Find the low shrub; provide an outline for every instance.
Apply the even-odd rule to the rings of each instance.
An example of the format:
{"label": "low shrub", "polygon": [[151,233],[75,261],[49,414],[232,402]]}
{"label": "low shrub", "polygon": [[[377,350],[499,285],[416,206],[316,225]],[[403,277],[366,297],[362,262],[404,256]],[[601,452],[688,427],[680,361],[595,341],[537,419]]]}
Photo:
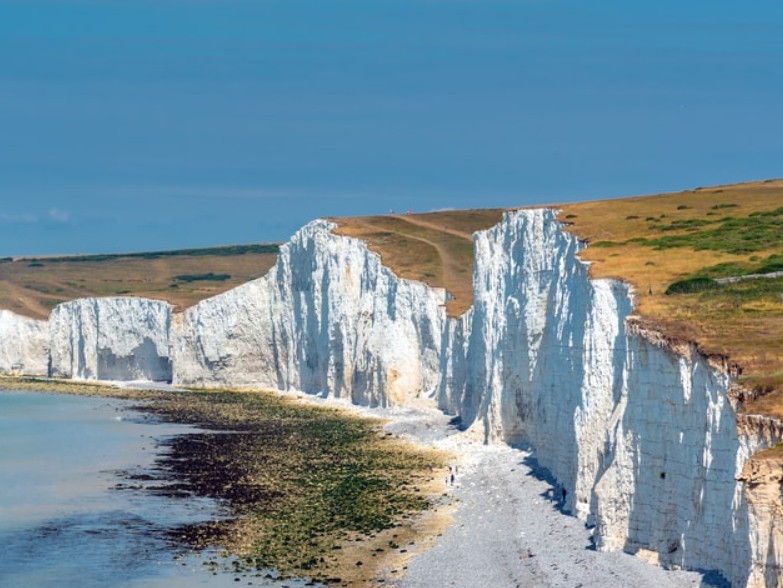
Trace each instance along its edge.
{"label": "low shrub", "polygon": [[216,274],[212,272],[202,274],[185,274],[173,276],[173,279],[188,283],[196,281],[225,281],[231,278],[230,274]]}
{"label": "low shrub", "polygon": [[666,295],[693,293],[713,289],[719,287],[719,284],[712,279],[704,277],[695,277],[671,283],[665,292]]}

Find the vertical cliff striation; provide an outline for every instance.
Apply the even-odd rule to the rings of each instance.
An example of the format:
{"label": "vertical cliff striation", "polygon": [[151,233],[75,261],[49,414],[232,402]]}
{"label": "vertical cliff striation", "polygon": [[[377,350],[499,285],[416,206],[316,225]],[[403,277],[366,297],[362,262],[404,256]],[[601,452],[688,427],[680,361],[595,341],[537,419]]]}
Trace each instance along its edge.
{"label": "vertical cliff striation", "polygon": [[663,566],[718,571],[738,586],[780,585],[783,556],[782,479],[778,460],[751,460],[752,455],[783,440],[783,425],[775,420],[737,414],[738,397],[724,358],[707,358],[691,343],[668,340],[633,314],[633,292],[621,281],[589,279],[588,267],[577,255],[584,246],[556,220],[556,211],[541,209],[507,213],[497,227],[475,234],[474,306],[458,320],[445,318],[446,292],[396,277],[361,240],[332,234],[333,224],[319,219],[300,229],[281,250],[277,264],[264,277],[207,300],[173,317],[167,303],[133,298],[82,299],[57,306],[47,324],[0,312],[0,370],[24,363],[25,370],[43,372],[49,360],[51,375],[77,378],[173,380],[177,384],[268,387],[337,397],[370,406],[405,404],[426,396],[486,441],[531,446],[539,463],[550,470],[565,492],[565,508],[593,526],[598,549],[653,553]]}
{"label": "vertical cliff striation", "polygon": [[49,348],[48,322],[20,316],[10,311],[0,309],[0,372],[5,372],[32,375],[46,375],[48,370]]}
{"label": "vertical cliff striation", "polygon": [[50,363],[49,376],[82,379],[171,381],[171,364],[169,349],[169,335],[171,319],[171,306],[164,302],[140,298],[120,297],[79,299],[58,305],[52,312],[49,319]]}
{"label": "vertical cliff striation", "polygon": [[749,538],[749,515],[742,483],[737,481],[751,453],[781,439],[776,435],[760,435],[749,429],[740,435],[735,411],[729,400],[730,378],[726,367],[701,355],[693,344],[669,342],[634,319],[632,296],[627,285],[609,280],[589,280],[587,266],[576,257],[581,246],[576,237],[564,231],[550,209],[508,213],[497,227],[476,235],[475,302],[472,310],[448,328],[443,345],[442,376],[438,396],[441,408],[462,417],[465,426],[479,431],[488,442],[496,440],[533,446],[540,464],[548,468],[566,491],[566,507],[595,527],[595,542],[601,550],[652,551],[663,566],[719,571],[736,585],[744,585],[752,562],[758,561],[758,551]]}
{"label": "vertical cliff striation", "polygon": [[332,234],[333,224],[319,219],[302,228],[281,248],[277,264],[266,276],[196,305],[177,318],[173,332],[175,360],[174,382],[204,385],[253,385],[350,398],[353,402],[372,406],[403,403],[434,389],[438,380],[441,334],[445,320],[445,291],[434,290],[421,283],[398,279],[362,241]]}

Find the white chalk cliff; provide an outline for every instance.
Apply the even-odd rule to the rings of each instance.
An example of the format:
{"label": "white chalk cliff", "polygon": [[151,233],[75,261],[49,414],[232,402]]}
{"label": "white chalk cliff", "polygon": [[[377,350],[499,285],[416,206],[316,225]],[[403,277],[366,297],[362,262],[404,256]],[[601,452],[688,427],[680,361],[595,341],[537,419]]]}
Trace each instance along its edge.
{"label": "white chalk cliff", "polygon": [[[555,211],[542,209],[507,213],[500,225],[475,235],[474,306],[458,320],[445,317],[446,292],[396,277],[360,240],[332,234],[333,224],[320,220],[303,227],[281,250],[277,265],[264,276],[172,316],[170,307],[162,302],[124,298],[78,300],[56,307],[49,321],[50,374],[75,378],[172,380],[181,384],[269,387],[346,398],[364,405],[406,404],[417,397],[429,398],[487,441],[529,445],[566,491],[566,508],[593,526],[598,549],[653,552],[663,566],[719,571],[736,586],[780,586],[783,543],[780,473],[748,460],[753,453],[783,440],[783,426],[772,420],[738,415],[725,360],[705,357],[690,343],[668,341],[633,315],[633,294],[623,282],[589,279],[588,267],[577,256],[583,245],[557,222]],[[41,357],[41,340],[35,339],[30,356]],[[0,362],[11,356],[0,346]],[[0,335],[7,321],[0,313]]]}
{"label": "white chalk cliff", "polygon": [[0,372],[15,373],[22,373],[32,375],[46,375],[48,370],[49,350],[49,337],[47,321],[42,321],[20,316],[10,311],[0,309]]}
{"label": "white chalk cliff", "polygon": [[304,227],[281,249],[277,263],[266,276],[193,306],[177,319],[174,330],[174,383],[211,385],[249,385],[351,398],[356,403],[374,406],[406,402],[407,398],[434,390],[438,380],[441,335],[445,318],[445,292],[414,281],[398,279],[362,241],[332,234],[333,224],[318,219]]}
{"label": "white chalk cliff", "polygon": [[739,433],[736,413],[728,398],[732,383],[725,365],[702,356],[691,343],[672,344],[634,320],[632,295],[627,285],[611,280],[590,280],[587,266],[576,257],[582,245],[556,221],[554,211],[536,210],[506,215],[501,224],[475,236],[474,307],[458,321],[450,324],[443,348],[439,402],[442,409],[461,416],[465,426],[477,429],[486,439],[531,445],[540,464],[549,469],[566,491],[566,508],[595,527],[595,539],[598,549],[654,552],[663,566],[719,571],[736,586],[746,585],[751,565],[766,560],[769,545],[750,545],[749,514],[743,483],[737,481],[751,453],[780,440],[780,431],[760,435],[748,429]]}
{"label": "white chalk cliff", "polygon": [[169,355],[169,335],[171,319],[171,308],[168,303],[140,298],[124,297],[78,299],[58,305],[52,312],[49,319],[50,351],[50,376],[81,379],[116,380],[142,380],[165,381],[171,380],[171,361]]}

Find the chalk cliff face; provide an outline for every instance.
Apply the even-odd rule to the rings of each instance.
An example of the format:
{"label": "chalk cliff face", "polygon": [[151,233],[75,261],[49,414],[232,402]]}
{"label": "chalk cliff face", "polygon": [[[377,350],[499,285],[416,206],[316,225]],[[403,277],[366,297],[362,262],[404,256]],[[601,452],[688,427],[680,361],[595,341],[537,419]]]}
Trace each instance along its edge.
{"label": "chalk cliff face", "polygon": [[411,281],[398,279],[361,240],[331,234],[332,224],[319,219],[302,228],[280,251],[278,263],[266,276],[194,306],[177,319],[174,329],[174,382],[197,384],[240,384],[298,390],[337,397],[347,397],[357,403],[376,406],[403,402],[434,389],[438,380],[441,335],[445,318],[445,292]]}
{"label": "chalk cliff face", "polygon": [[[50,316],[47,339],[42,322],[0,314],[0,370],[20,361],[42,372],[49,361],[51,375],[77,378],[171,380],[180,384],[267,387],[347,398],[364,405],[404,404],[428,397],[486,441],[532,446],[539,463],[549,469],[566,492],[566,508],[593,526],[599,549],[654,552],[662,565],[719,571],[736,586],[780,586],[783,557],[783,515],[780,466],[748,459],[752,454],[783,440],[783,425],[776,420],[737,415],[731,379],[724,359],[704,357],[692,344],[667,340],[633,315],[632,291],[619,281],[589,279],[588,267],[577,256],[583,245],[557,222],[554,210],[508,212],[498,226],[475,235],[474,306],[459,320],[445,318],[445,292],[395,277],[360,240],[331,234],[332,224],[321,220],[306,225],[281,250],[277,264],[266,276],[203,302],[174,317],[167,303],[131,298],[84,299],[59,305]],[[16,354],[11,339],[22,341]]]}
{"label": "chalk cliff face", "polygon": [[171,381],[171,361],[169,355],[169,334],[171,318],[171,307],[165,302],[138,298],[122,297],[78,299],[59,305],[52,311],[49,320],[50,360],[50,375],[54,377],[65,377],[78,379]]}
{"label": "chalk cliff face", "polygon": [[0,371],[36,375],[46,375],[48,368],[49,335],[47,322],[20,316],[10,311],[0,309]]}
{"label": "chalk cliff face", "polygon": [[723,365],[713,365],[690,344],[674,344],[641,327],[632,317],[632,297],[626,285],[608,280],[589,280],[587,268],[576,256],[581,246],[575,237],[563,231],[552,210],[536,210],[507,214],[501,224],[476,236],[475,301],[473,308],[446,332],[438,397],[441,408],[461,416],[465,425],[479,431],[485,439],[532,445],[539,463],[550,470],[566,490],[566,507],[595,526],[595,542],[600,549],[655,552],[662,565],[719,571],[736,585],[746,584],[751,563],[759,564],[759,548],[749,540],[749,514],[742,483],[736,481],[751,453],[781,439],[778,434],[739,434],[735,412],[728,399],[731,382]]}

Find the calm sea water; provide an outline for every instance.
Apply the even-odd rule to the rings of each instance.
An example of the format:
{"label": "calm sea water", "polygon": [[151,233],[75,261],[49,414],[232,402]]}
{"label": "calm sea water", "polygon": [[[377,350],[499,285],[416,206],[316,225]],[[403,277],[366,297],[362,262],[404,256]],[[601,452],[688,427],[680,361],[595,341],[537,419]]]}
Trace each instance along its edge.
{"label": "calm sea water", "polygon": [[[116,489],[116,485],[130,483],[121,472],[142,473],[154,464],[157,439],[194,430],[186,426],[154,423],[133,412],[128,402],[102,398],[70,396],[46,393],[0,391],[0,588],[92,587],[149,588],[201,586],[219,588],[226,586],[277,586],[281,584],[251,575],[241,577],[225,571],[213,572],[204,562],[208,553],[180,557],[164,538],[166,530],[182,523],[213,519],[221,514],[218,505],[209,500],[160,497],[142,489]],[[297,586],[303,583],[287,581],[286,585]]]}

